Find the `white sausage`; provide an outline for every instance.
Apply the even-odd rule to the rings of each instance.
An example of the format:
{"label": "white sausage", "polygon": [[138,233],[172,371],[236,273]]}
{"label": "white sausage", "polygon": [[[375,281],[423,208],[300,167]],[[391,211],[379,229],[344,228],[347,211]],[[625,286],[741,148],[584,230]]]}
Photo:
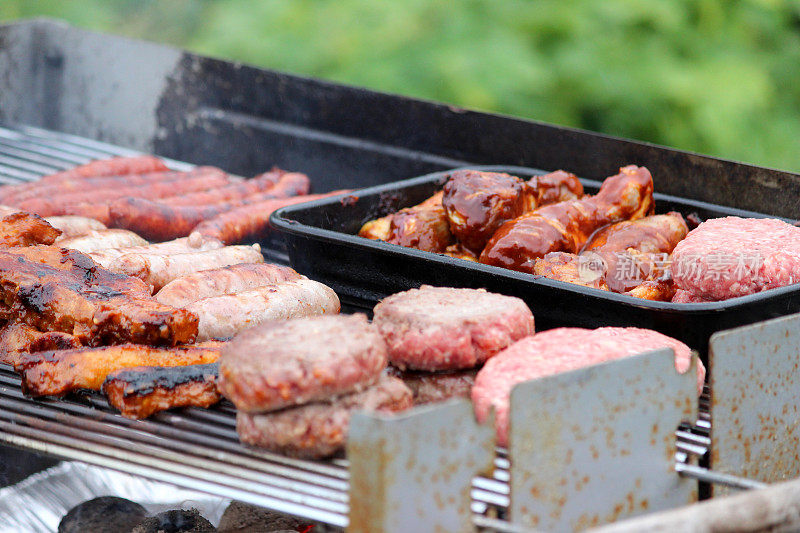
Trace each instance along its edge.
{"label": "white sausage", "polygon": [[113,248],[146,245],[147,241],[135,233],[127,230],[119,229],[108,229],[104,230],[95,230],[85,234],[73,237],[66,238],[58,242],[59,246],[76,250],[87,254],[95,251]]}
{"label": "white sausage", "polygon": [[45,220],[52,226],[62,232],[61,236],[55,241],[58,242],[67,238],[74,237],[87,234],[93,231],[104,230],[108,228],[101,222],[91,218],[86,217],[65,215],[66,216],[58,216],[46,217]]}
{"label": "white sausage", "polygon": [[212,250],[177,254],[171,255],[152,253],[129,253],[116,259],[108,266],[109,270],[139,278],[153,286],[155,291],[159,290],[170,281],[197,271],[212,269],[239,263],[262,263],[264,259],[257,244],[253,246],[230,246]]}
{"label": "white sausage", "polygon": [[96,251],[89,254],[96,263],[106,268],[116,259],[124,255],[136,253],[170,255],[200,251],[212,250],[222,248],[224,245],[221,241],[208,238],[204,240],[190,241],[187,237],[183,237],[169,241],[141,246],[135,246],[124,248],[115,248]]}
{"label": "white sausage", "polygon": [[230,338],[240,331],[268,321],[327,314],[337,314],[340,310],[340,302],[335,292],[327,286],[312,280],[301,278],[234,294],[205,298],[189,304],[184,308],[199,316],[198,341],[216,338]]}
{"label": "white sausage", "polygon": [[300,274],[288,267],[267,263],[259,264],[237,264],[217,269],[206,270],[190,274],[171,281],[160,290],[155,296],[156,300],[164,304],[174,307],[183,307],[199,299],[237,293],[280,282],[300,278]]}

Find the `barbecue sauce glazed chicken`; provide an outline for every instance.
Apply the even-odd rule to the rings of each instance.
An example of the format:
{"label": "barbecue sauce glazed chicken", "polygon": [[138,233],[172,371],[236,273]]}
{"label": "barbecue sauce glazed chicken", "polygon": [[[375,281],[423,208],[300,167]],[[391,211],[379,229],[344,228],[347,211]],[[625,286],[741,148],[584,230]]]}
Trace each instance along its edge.
{"label": "barbecue sauce glazed chicken", "polygon": [[452,173],[448,181],[444,184],[442,203],[447,215],[450,231],[466,249],[479,254],[497,229],[505,222],[516,218],[545,204],[578,198],[583,195],[583,188],[576,176],[563,171],[559,171],[542,176],[535,176],[527,182],[517,177],[505,173],[485,172],[470,170],[460,170]]}
{"label": "barbecue sauce glazed chicken", "polygon": [[577,253],[596,230],[606,225],[625,220],[634,220],[652,214],[654,208],[652,176],[645,167],[627,166],[620,169],[620,173],[605,180],[597,195],[546,206],[504,223],[494,234],[480,255],[479,262],[525,272],[533,272],[536,259],[543,257],[548,253],[559,251]]}
{"label": "barbecue sauce glazed chicken", "polygon": [[426,251],[439,253],[467,260],[476,261],[485,243],[502,223],[546,204],[581,197],[584,189],[577,177],[562,170],[541,176],[535,176],[527,182],[517,177],[502,173],[467,170],[458,170],[450,175],[443,189],[419,204],[365,223],[359,232],[359,236]]}
{"label": "barbecue sauce glazed chicken", "polygon": [[551,252],[535,262],[534,273],[548,278],[652,300],[669,301],[675,292],[667,262],[662,261],[688,233],[688,228],[680,213],[671,212],[664,215],[649,216],[633,221],[623,221],[598,230],[585,245],[582,252],[590,252],[595,255],[579,255],[562,252]]}

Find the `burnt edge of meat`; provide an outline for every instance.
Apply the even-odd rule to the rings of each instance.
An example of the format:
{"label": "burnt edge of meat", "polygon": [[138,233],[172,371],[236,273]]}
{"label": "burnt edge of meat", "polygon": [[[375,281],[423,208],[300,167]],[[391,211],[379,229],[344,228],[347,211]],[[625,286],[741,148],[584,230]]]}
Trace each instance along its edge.
{"label": "burnt edge of meat", "polygon": [[153,393],[156,389],[161,388],[169,390],[188,383],[196,382],[200,383],[217,379],[219,371],[219,363],[202,364],[173,367],[155,367],[121,370],[109,376],[104,385],[114,381],[124,382],[123,397],[144,396]]}

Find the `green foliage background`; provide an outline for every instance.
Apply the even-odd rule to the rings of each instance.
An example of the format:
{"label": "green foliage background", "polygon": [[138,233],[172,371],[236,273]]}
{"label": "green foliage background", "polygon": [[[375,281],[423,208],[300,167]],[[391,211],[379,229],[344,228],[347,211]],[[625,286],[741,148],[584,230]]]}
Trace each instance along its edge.
{"label": "green foliage background", "polygon": [[388,91],[599,131],[800,172],[800,0],[537,0],[533,1],[471,0],[452,2],[433,0],[158,0],[0,0],[0,20],[37,16],[59,17],[79,26],[173,44],[207,54]]}

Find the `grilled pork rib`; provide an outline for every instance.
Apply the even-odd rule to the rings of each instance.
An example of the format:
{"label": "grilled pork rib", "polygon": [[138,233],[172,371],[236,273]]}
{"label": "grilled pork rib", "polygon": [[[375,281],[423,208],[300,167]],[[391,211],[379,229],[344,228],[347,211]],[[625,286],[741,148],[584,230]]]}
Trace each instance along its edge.
{"label": "grilled pork rib", "polygon": [[212,363],[218,359],[220,352],[219,348],[182,347],[160,348],[129,344],[124,345],[31,353],[21,355],[15,365],[15,370],[21,374],[23,390],[32,396],[53,395],[62,395],[81,388],[86,389],[99,390],[109,374],[120,369],[143,366],[181,366]]}
{"label": "grilled pork rib", "polygon": [[89,257],[81,253],[52,246],[37,246],[0,250],[0,287],[1,309],[6,318],[25,323],[41,331],[61,331],[78,337],[83,344],[116,344],[128,342],[171,345],[192,342],[197,334],[197,317],[186,311],[173,308],[155,301],[149,294],[149,288],[139,280],[113,273],[95,265]]}
{"label": "grilled pork rib", "polygon": [[217,390],[216,383],[219,368],[217,363],[173,367],[135,367],[117,371],[108,375],[101,389],[107,396],[110,404],[121,412],[124,417],[139,419],[148,417],[157,412],[172,408],[192,406],[206,408],[220,401],[221,396]]}

